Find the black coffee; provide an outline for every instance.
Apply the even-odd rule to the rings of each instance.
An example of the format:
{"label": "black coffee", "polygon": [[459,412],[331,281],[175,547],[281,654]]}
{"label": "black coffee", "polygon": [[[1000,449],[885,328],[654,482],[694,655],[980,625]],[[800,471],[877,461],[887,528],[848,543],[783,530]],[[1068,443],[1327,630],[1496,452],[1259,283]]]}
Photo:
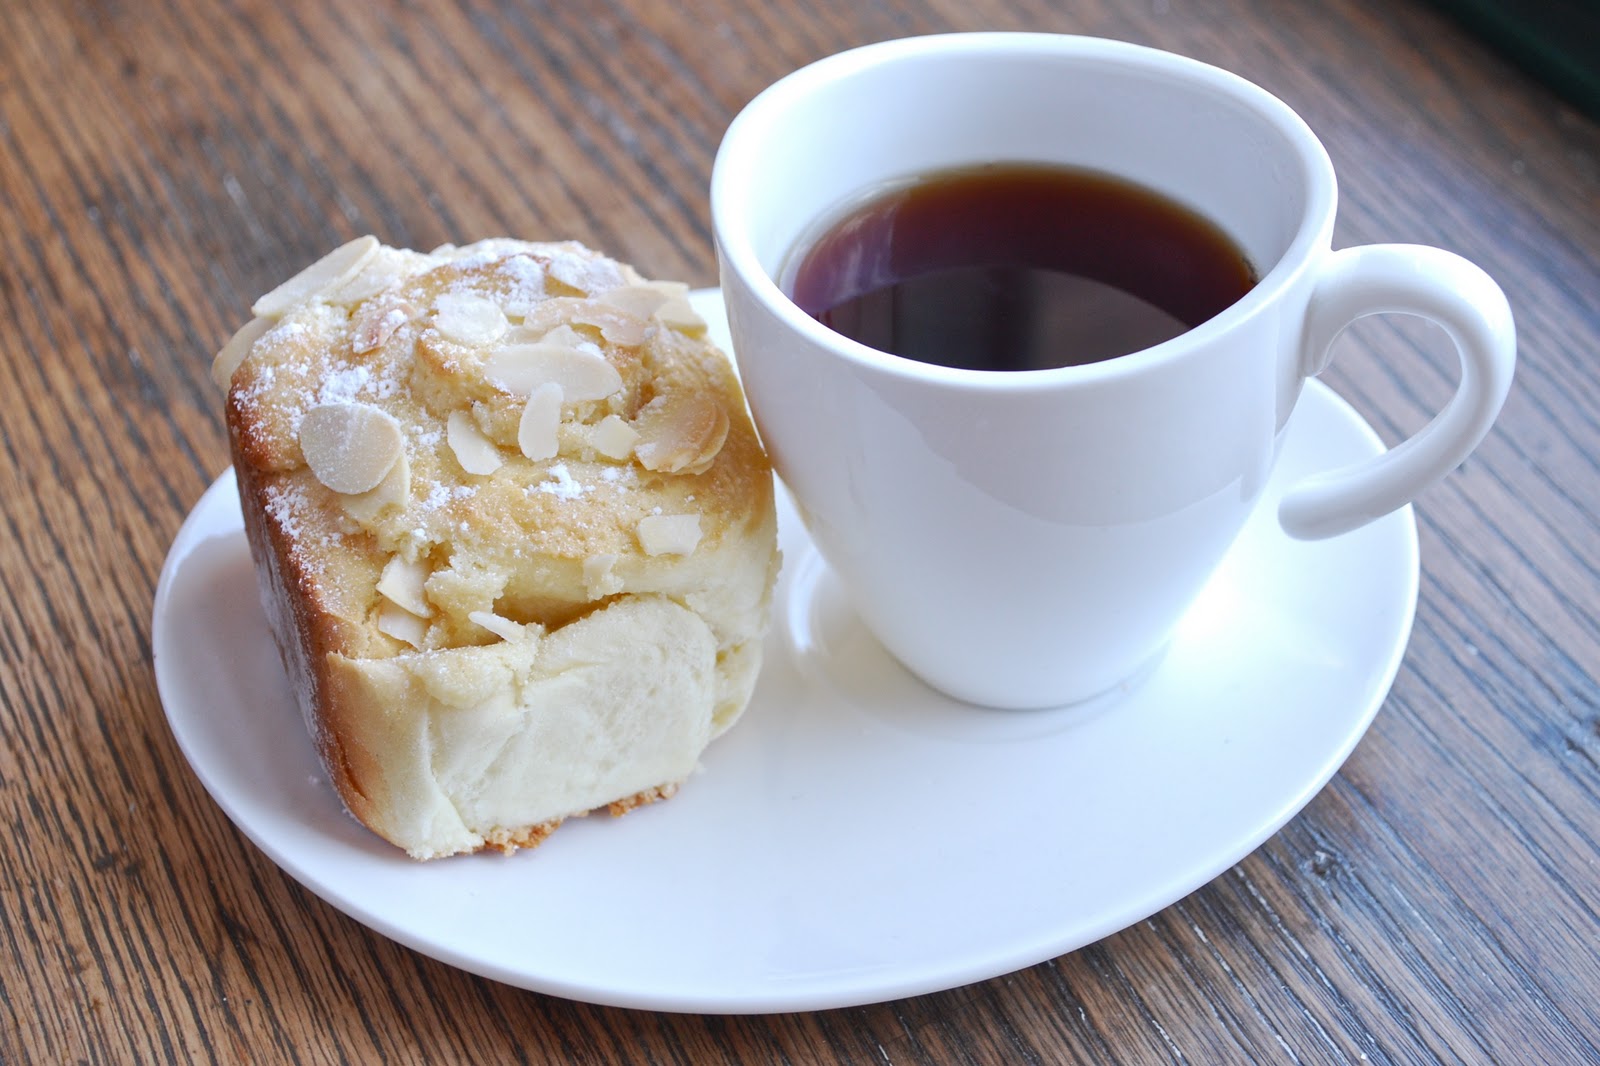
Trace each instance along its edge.
{"label": "black coffee", "polygon": [[798,257],[787,287],[798,306],[834,330],[879,350],[933,364],[983,370],[1032,370],[1096,362],[1140,350],[1183,333],[1232,305],[1253,287],[1257,276],[1242,251],[1211,221],[1151,190],[1100,172],[1051,166],[999,164],[936,173],[885,193],[842,216]]}

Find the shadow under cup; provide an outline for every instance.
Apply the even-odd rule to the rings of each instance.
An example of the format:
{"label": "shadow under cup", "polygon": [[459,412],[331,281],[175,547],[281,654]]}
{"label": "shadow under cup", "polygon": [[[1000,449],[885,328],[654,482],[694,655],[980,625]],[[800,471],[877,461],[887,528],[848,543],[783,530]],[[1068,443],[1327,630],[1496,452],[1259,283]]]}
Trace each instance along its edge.
{"label": "shadow under cup", "polygon": [[[1285,104],[1234,75],[1177,56],[1111,41],[1029,34],[960,34],[871,45],[803,68],[757,97],[728,129],[712,177],[713,216],[735,350],[757,425],[821,552],[840,576],[868,627],[913,672],[953,697],[998,707],[1052,706],[1096,696],[1138,673],[1160,650],[1246,520],[1267,480],[1280,432],[1302,387],[1300,330],[1317,260],[1330,244],[1335,192],[1331,164],[1313,135]],[[966,371],[902,360],[832,333],[787,300],[778,281],[843,207],[918,175],[989,162],[1057,164],[1105,171],[1151,189],[1211,219],[1246,253],[1261,280],[1237,304],[1172,341],[1100,364],[1025,372]]]}

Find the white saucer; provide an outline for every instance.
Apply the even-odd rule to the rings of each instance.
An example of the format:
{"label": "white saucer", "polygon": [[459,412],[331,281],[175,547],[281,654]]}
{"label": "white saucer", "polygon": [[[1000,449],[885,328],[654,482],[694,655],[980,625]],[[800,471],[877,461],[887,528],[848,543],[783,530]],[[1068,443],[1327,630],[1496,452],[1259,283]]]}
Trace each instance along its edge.
{"label": "white saucer", "polygon": [[[1087,707],[1041,712],[991,712],[948,701],[910,678],[860,628],[785,500],[780,517],[785,563],[763,678],[743,722],[705,754],[702,771],[671,800],[615,820],[604,816],[570,822],[536,851],[414,863],[349,819],[322,775],[279,666],[257,598],[231,471],[204,493],[177,536],[161,575],[152,622],[156,676],[172,730],[199,778],[240,829],[290,875],[357,920],[432,957],[513,985],[598,1004],[700,1012],[764,1012],[848,1006],[948,988],[1016,970],[1090,943],[1169,905],[1240,860],[1303,807],[1343,763],[1389,691],[1409,635],[1419,582],[1416,531],[1409,509],[1330,542],[1292,542],[1273,519],[1278,488],[1297,475],[1372,454],[1381,446],[1363,420],[1323,386],[1312,382],[1295,413],[1270,497],[1184,624],[1170,652],[1141,685]],[[702,314],[721,319],[716,293],[698,293]]]}

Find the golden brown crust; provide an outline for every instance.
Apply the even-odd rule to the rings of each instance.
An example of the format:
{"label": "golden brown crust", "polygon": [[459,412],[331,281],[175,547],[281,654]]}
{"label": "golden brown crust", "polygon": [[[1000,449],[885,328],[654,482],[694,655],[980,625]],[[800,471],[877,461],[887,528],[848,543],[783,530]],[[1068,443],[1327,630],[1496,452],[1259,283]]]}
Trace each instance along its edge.
{"label": "golden brown crust", "polygon": [[[504,829],[495,831],[485,836],[484,850],[495,850],[508,855],[520,849],[535,848],[551,835],[566,819],[553,819],[536,825],[514,830]],[[607,812],[614,817],[621,817],[637,809],[671,797],[676,794],[678,787],[677,783],[667,783],[643,790],[633,795],[606,805]]]}
{"label": "golden brown crust", "polygon": [[608,813],[614,817],[620,817],[640,807],[659,801],[669,799],[677,793],[678,783],[667,783],[644,790],[632,796],[607,804]]}
{"label": "golden brown crust", "polygon": [[514,854],[517,850],[535,848],[551,835],[562,823],[565,819],[558,818],[516,830],[497,830],[486,835],[482,850],[494,850],[507,855]]}
{"label": "golden brown crust", "polygon": [[[325,671],[316,667],[344,642],[338,620],[326,609],[321,586],[304,562],[304,555],[280,523],[273,521],[260,501],[266,500],[270,477],[241,459],[249,453],[235,444],[235,471],[241,498],[245,532],[256,567],[260,597],[268,612],[271,630],[303,719],[328,777],[347,809],[365,824],[371,817],[370,805],[358,785],[359,778],[340,739],[347,734],[335,719],[343,704],[327,695],[329,679]],[[238,421],[230,416],[231,440],[239,441]]]}

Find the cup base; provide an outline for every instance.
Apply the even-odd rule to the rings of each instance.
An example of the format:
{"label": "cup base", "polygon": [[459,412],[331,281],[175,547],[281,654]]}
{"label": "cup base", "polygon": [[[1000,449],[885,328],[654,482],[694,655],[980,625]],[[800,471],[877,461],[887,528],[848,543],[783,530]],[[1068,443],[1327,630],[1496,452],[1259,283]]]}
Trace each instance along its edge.
{"label": "cup base", "polygon": [[785,564],[789,567],[785,615],[779,620],[791,659],[802,676],[871,716],[917,733],[945,735],[954,739],[1008,741],[1048,735],[1079,725],[1121,704],[1156,672],[1165,654],[1165,647],[1142,663],[1126,678],[1100,691],[1072,700],[1010,702],[931,683],[894,657],[870,631],[850,602],[842,581],[813,547]]}

